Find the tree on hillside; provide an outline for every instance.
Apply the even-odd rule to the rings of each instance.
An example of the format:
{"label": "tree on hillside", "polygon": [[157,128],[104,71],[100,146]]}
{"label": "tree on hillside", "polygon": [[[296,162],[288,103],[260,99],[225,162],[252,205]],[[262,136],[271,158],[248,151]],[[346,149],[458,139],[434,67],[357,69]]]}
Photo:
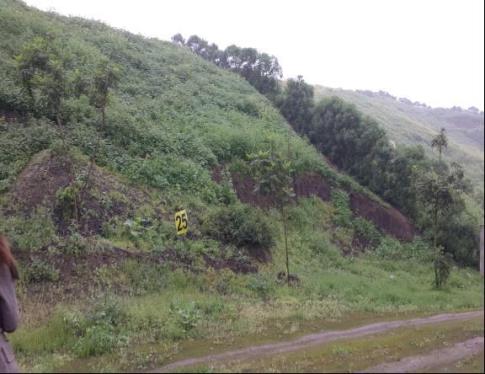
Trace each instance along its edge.
{"label": "tree on hillside", "polygon": [[172,43],[179,45],[185,45],[185,40],[181,34],[179,33],[178,33],[171,37]]}
{"label": "tree on hillside", "polygon": [[312,143],[334,163],[340,168],[354,176],[361,182],[365,184],[370,173],[374,172],[372,162],[374,155],[385,147],[390,152],[390,146],[385,131],[378,126],[376,122],[364,116],[352,105],[336,97],[322,99],[315,107],[312,122],[312,126],[309,136]]}
{"label": "tree on hillside", "polygon": [[100,132],[104,131],[106,126],[106,109],[109,103],[111,90],[116,87],[120,78],[120,68],[116,65],[110,63],[107,59],[103,59],[98,65],[94,74],[92,91],[90,97],[92,105],[99,111],[101,119],[95,147],[90,158],[90,165],[84,184],[80,191],[80,195],[81,201],[90,181],[100,144]]}
{"label": "tree on hillside", "polygon": [[39,37],[35,37],[31,42],[24,46],[21,53],[17,57],[17,67],[20,79],[23,87],[27,92],[29,96],[33,110],[54,120],[62,131],[63,117],[63,105],[68,92],[67,78],[65,73],[67,61],[55,44],[52,38],[48,39]]}
{"label": "tree on hillside", "polygon": [[420,170],[416,176],[416,183],[420,204],[424,208],[423,213],[430,221],[431,232],[433,247],[436,252],[436,258],[434,263],[435,269],[435,287],[440,288],[444,285],[449,274],[449,261],[450,253],[445,253],[442,248],[446,247],[446,242],[444,239],[448,221],[453,220],[454,216],[461,213],[465,208],[462,193],[466,191],[468,187],[461,166],[457,164],[453,164],[450,170],[447,165],[441,163],[432,167],[432,170]]}
{"label": "tree on hillside", "polygon": [[287,284],[290,285],[290,267],[288,241],[288,207],[293,201],[295,195],[293,188],[293,167],[291,161],[286,160],[272,152],[266,151],[261,151],[249,156],[251,175],[255,178],[256,184],[255,191],[263,195],[270,196],[276,205],[282,217],[285,243],[286,268]]}
{"label": "tree on hillside", "polygon": [[292,79],[288,79],[286,87],[278,104],[278,106],[282,114],[298,133],[303,133],[309,130],[312,118],[314,95],[313,87],[305,82],[301,74],[296,80]]}
{"label": "tree on hillside", "polygon": [[65,45],[64,41],[51,35],[47,35],[43,37],[36,37],[24,45],[20,54],[16,56],[17,72],[22,87],[30,99],[30,106],[34,115],[47,117],[56,123],[61,133],[63,142],[65,143],[66,133],[65,126],[70,114],[69,105],[69,100],[86,94],[89,86],[87,75],[90,75],[85,70],[90,68],[78,65],[75,53]]}
{"label": "tree on hillside", "polygon": [[232,71],[242,76],[254,87],[261,93],[273,99],[279,92],[278,79],[282,78],[282,70],[276,57],[263,53],[259,53],[255,48],[241,48],[234,45],[228,46],[224,51],[220,50],[216,44],[212,44],[196,35],[192,35],[185,41],[181,34],[176,34],[171,38],[174,44],[187,46],[192,52],[224,69]]}
{"label": "tree on hillside", "polygon": [[441,163],[442,159],[442,151],[448,147],[448,140],[446,135],[446,131],[443,127],[439,133],[436,137],[432,139],[431,145],[432,149],[437,148],[439,153],[439,160]]}

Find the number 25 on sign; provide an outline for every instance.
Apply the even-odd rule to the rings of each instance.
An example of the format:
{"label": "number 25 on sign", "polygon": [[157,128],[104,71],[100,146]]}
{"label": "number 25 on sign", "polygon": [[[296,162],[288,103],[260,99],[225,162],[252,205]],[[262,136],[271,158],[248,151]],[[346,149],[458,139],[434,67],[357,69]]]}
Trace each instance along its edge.
{"label": "number 25 on sign", "polygon": [[182,210],[175,213],[175,222],[177,234],[178,236],[186,235],[188,230],[188,219],[187,215],[186,210]]}

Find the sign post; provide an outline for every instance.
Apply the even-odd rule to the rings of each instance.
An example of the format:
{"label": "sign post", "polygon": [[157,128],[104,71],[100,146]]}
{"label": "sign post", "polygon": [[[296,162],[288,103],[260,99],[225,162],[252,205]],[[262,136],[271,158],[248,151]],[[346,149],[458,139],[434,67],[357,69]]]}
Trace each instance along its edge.
{"label": "sign post", "polygon": [[175,213],[175,223],[177,235],[181,236],[185,236],[187,234],[188,230],[188,217],[185,209]]}

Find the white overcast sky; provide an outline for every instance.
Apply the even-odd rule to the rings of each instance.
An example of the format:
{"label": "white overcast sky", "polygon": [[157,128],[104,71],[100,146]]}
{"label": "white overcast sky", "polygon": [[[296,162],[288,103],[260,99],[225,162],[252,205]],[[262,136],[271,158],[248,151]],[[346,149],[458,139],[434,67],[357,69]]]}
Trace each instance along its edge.
{"label": "white overcast sky", "polygon": [[214,0],[25,0],[28,4],[44,10],[52,10],[65,15],[73,15],[102,21],[112,26],[147,36],[168,40],[178,31],[186,37],[196,34],[223,48],[230,44],[254,48],[278,56],[286,78],[301,74],[309,83],[349,89],[385,90],[396,96],[405,97],[435,106],[474,106],[484,109],[484,0],[246,0],[242,1]]}

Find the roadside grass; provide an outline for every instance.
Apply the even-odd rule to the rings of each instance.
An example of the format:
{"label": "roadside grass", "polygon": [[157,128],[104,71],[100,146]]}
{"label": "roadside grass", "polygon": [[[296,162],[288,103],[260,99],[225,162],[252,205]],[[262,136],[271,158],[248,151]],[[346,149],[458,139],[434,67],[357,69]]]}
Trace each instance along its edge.
{"label": "roadside grass", "polygon": [[[189,353],[210,353],[214,350],[223,350],[232,344],[250,345],[259,340],[274,341],[321,329],[326,324],[349,324],[349,318],[356,318],[353,323],[359,323],[359,314],[378,316],[382,319],[449,311],[476,309],[483,307],[483,284],[479,275],[469,270],[455,270],[447,288],[439,291],[433,289],[431,265],[404,261],[391,263],[405,270],[387,269],[382,262],[372,258],[341,259],[341,269],[320,266],[318,262],[307,267],[295,265],[295,272],[301,279],[299,286],[289,288],[276,279],[279,255],[275,252],[275,265],[265,265],[259,274],[237,275],[228,270],[207,272],[196,274],[181,270],[172,271],[153,265],[153,269],[144,273],[146,277],[142,285],[137,285],[139,292],[145,287],[147,291],[135,296],[122,292],[116,296],[116,287],[82,304],[68,304],[60,306],[46,319],[23,327],[11,337],[23,369],[27,371],[48,371],[72,367],[101,369],[109,363],[114,371],[140,369],[164,364],[174,357],[180,358]],[[106,268],[103,277],[112,276],[120,281],[115,275],[120,272],[124,273],[125,288],[139,275],[136,267],[128,262],[123,266]],[[129,362],[118,358],[136,346]],[[179,349],[193,341],[192,349]]]}
{"label": "roadside grass", "polygon": [[478,336],[483,336],[484,331],[483,320],[478,319],[467,321],[449,322],[431,326],[404,328],[382,334],[377,334],[361,338],[330,343],[290,353],[278,354],[259,359],[254,359],[211,364],[194,368],[189,367],[178,370],[178,372],[192,372],[192,370],[210,372],[349,372],[353,372],[366,369],[385,362],[393,362],[409,356],[419,355],[460,342]]}
{"label": "roadside grass", "polygon": [[485,372],[484,355],[483,350],[481,353],[457,362],[451,365],[433,367],[423,372],[434,373],[481,373]]}

